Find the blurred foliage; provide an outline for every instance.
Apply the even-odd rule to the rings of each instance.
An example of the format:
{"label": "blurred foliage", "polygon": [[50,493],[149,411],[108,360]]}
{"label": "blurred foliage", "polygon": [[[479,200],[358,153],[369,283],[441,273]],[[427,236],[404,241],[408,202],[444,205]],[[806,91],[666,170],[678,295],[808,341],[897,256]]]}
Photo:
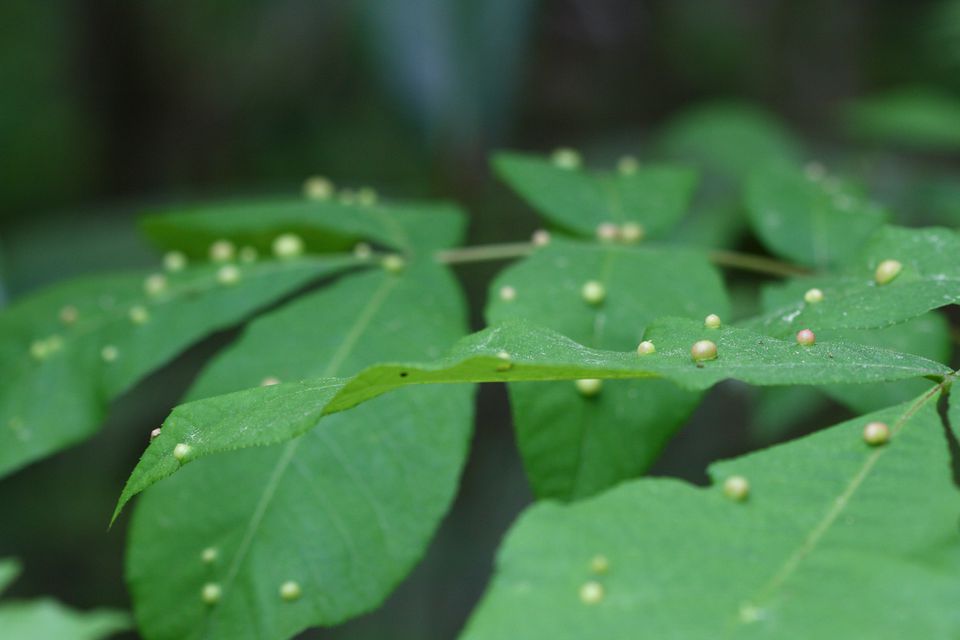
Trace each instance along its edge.
{"label": "blurred foliage", "polygon": [[[497,147],[542,150],[569,143],[583,149],[592,166],[612,166],[620,153],[635,153],[642,162],[688,159],[707,171],[679,238],[712,247],[759,248],[747,228],[739,177],[759,166],[817,161],[863,185],[901,223],[959,223],[957,108],[960,95],[960,0],[897,2],[792,0],[752,3],[741,0],[594,0],[415,0],[403,3],[290,0],[141,3],[7,0],[0,4],[0,144],[0,302],[64,277],[111,267],[150,264],[156,258],[134,234],[133,216],[141,210],[220,195],[294,195],[305,176],[322,172],[340,183],[370,182],[387,194],[454,198],[469,208],[472,241],[522,239],[537,224],[529,210],[490,179],[486,156]],[[167,413],[213,346],[190,353],[116,405],[101,437],[0,483],[0,554],[21,556],[32,569],[11,588],[17,597],[52,593],[74,605],[128,605],[120,573],[122,531],[103,536],[103,526],[120,482],[142,448],[142,437]],[[489,575],[490,556],[505,526],[528,499],[500,391],[485,390],[480,407],[480,432],[455,511],[430,550],[427,561],[380,612],[323,637],[450,637],[461,624]],[[716,390],[658,463],[656,472],[703,480],[706,462],[786,437],[786,432],[761,427],[751,436],[744,413],[753,398],[734,385]],[[818,400],[790,435],[844,418],[844,409]],[[470,292],[475,324],[485,283],[497,266],[480,265],[460,270]],[[770,424],[763,409],[804,405],[805,398],[764,399],[756,424]],[[756,279],[738,276],[730,285],[738,293],[757,288]],[[49,495],[49,512],[32,509],[31,492]]]}

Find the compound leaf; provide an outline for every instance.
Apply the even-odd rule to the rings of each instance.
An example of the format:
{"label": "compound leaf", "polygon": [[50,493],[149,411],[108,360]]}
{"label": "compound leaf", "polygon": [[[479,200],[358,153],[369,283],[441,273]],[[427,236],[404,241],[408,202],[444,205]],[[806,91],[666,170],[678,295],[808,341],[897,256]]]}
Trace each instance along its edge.
{"label": "compound leaf", "polygon": [[[182,468],[185,463],[216,453],[246,447],[258,447],[289,440],[310,431],[324,415],[347,409],[391,390],[411,384],[442,383],[538,381],[548,380],[664,378],[690,389],[705,389],[728,377],[759,385],[862,383],[926,376],[938,378],[950,373],[949,367],[919,357],[860,345],[821,343],[808,347],[728,326],[717,329],[705,329],[701,320],[665,319],[652,324],[643,336],[656,344],[656,353],[640,356],[634,351],[604,351],[585,347],[552,331],[521,321],[507,322],[464,338],[447,358],[426,364],[381,364],[370,367],[349,379],[320,379],[247,390],[180,405],[164,423],[163,434],[150,444],[125,486],[114,516],[133,495]],[[708,338],[716,343],[719,356],[711,362],[692,362],[689,347],[696,341]],[[178,458],[173,454],[179,443],[190,448]]]}
{"label": "compound leaf", "polygon": [[621,224],[628,222],[639,223],[650,238],[661,235],[676,225],[686,211],[696,183],[696,173],[690,169],[676,166],[660,165],[643,166],[629,173],[592,173],[576,168],[563,168],[544,158],[525,154],[501,153],[494,156],[493,165],[498,175],[538,212],[551,221],[580,235],[593,236],[601,223]]}
{"label": "compound leaf", "polygon": [[[550,245],[502,273],[493,284],[486,314],[490,324],[523,318],[594,348],[624,349],[640,341],[648,324],[658,317],[677,315],[701,318],[712,312],[727,318],[729,305],[720,275],[702,253],[671,248],[592,245],[554,240]],[[684,422],[700,400],[701,393],[686,390],[667,380],[607,381],[599,394],[585,398],[570,381],[510,384],[509,390],[518,442],[534,492],[541,497],[574,499],[590,495],[647,470],[675,430]],[[606,293],[601,305],[586,303],[580,290],[588,280],[601,283]]]}
{"label": "compound leaf", "polygon": [[280,234],[294,232],[303,239],[308,250],[317,252],[346,249],[358,240],[368,240],[405,253],[427,252],[457,244],[461,241],[465,226],[465,216],[457,206],[445,203],[426,202],[358,204],[347,204],[333,200],[286,199],[200,205],[146,216],[140,221],[143,232],[159,246],[183,251],[195,256],[204,256],[213,241],[224,239],[262,251],[269,251],[273,240]]}
{"label": "compound leaf", "polygon": [[[915,229],[888,226],[881,229],[867,242],[860,254],[837,275],[820,275],[797,278],[765,292],[764,308],[770,310],[761,316],[747,321],[743,325],[777,336],[787,336],[803,328],[820,329],[864,329],[885,327],[919,316],[928,311],[960,302],[960,235],[954,230],[935,227]],[[896,260],[902,264],[902,271],[890,282],[879,286],[874,278],[876,267],[884,260]],[[805,302],[805,291],[816,287],[823,292],[823,301],[813,304]]]}
{"label": "compound leaf", "polygon": [[[454,496],[473,426],[470,386],[408,388],[325,420],[320,428],[311,429],[321,415],[302,402],[261,399],[247,408],[272,422],[292,420],[303,422],[298,435],[261,431],[265,442],[278,444],[203,459],[145,494],[133,517],[127,560],[127,578],[135,601],[135,614],[146,637],[159,639],[228,638],[232,640],[286,638],[309,626],[332,625],[377,607],[418,561]],[[457,283],[443,268],[428,262],[411,264],[401,276],[379,271],[347,276],[331,287],[303,297],[251,323],[238,343],[218,357],[202,375],[189,395],[194,399],[258,385],[266,378],[285,380],[349,374],[385,358],[435,358],[465,332],[465,311]],[[201,439],[213,434],[216,426],[194,416],[187,428]],[[214,606],[202,602],[201,591],[207,583],[218,585],[222,595]],[[184,439],[169,422],[156,442]],[[297,597],[282,598],[280,588],[288,580],[297,583]],[[229,449],[247,446],[240,433]],[[299,384],[262,387],[267,393]]]}
{"label": "compound leaf", "polygon": [[887,213],[848,186],[833,178],[811,178],[798,169],[772,168],[756,171],[749,180],[746,189],[746,203],[753,229],[763,243],[771,252],[801,264],[822,268],[838,264],[851,257],[886,220]]}
{"label": "compound leaf", "polygon": [[[699,488],[671,479],[634,480],[592,499],[568,505],[541,502],[528,509],[509,534],[499,553],[495,578],[462,637],[471,640],[505,638],[558,640],[589,637],[610,639],[681,638],[689,640],[724,638],[871,638],[891,640],[907,637],[946,638],[960,635],[960,611],[952,605],[960,598],[960,546],[956,526],[960,497],[951,479],[951,463],[933,392],[917,400],[853,420],[803,439],[710,466],[714,486]],[[868,420],[888,423],[893,437],[886,446],[869,447],[861,435]],[[723,482],[735,474],[748,479],[750,495],[741,503],[724,496]]]}
{"label": "compound leaf", "polygon": [[[146,274],[119,274],[84,277],[63,283],[29,296],[0,313],[0,369],[4,378],[0,391],[0,476],[89,436],[100,425],[109,402],[150,372],[196,341],[217,330],[234,325],[258,309],[319,278],[357,264],[355,258],[341,256],[260,262],[238,266],[236,281],[220,282],[216,265],[202,264],[145,281]],[[145,291],[145,284],[153,286],[152,293]]]}

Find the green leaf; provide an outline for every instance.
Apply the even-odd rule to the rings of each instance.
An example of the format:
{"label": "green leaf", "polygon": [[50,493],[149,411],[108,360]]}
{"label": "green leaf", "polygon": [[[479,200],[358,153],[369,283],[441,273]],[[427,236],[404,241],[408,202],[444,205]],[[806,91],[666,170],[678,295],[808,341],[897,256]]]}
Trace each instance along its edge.
{"label": "green leaf", "polygon": [[183,251],[193,256],[205,256],[211,243],[220,239],[229,239],[239,245],[250,246],[262,252],[268,252],[274,238],[281,233],[295,233],[302,237],[309,251],[344,250],[358,240],[369,240],[406,253],[422,253],[459,244],[463,236],[466,218],[457,206],[445,203],[421,202],[365,205],[345,204],[332,200],[287,199],[200,205],[180,210],[146,216],[140,221],[144,233],[159,246]]}
{"label": "green leaf", "polygon": [[[658,317],[673,315],[704,317],[711,312],[727,318],[730,309],[720,276],[702,253],[673,248],[591,245],[554,240],[550,245],[502,273],[492,285],[486,316],[490,324],[524,318],[593,348],[623,349],[640,342],[647,325]],[[682,389],[668,381],[608,381],[597,396],[584,397],[570,381],[512,384],[509,389],[518,442],[531,483],[537,496],[570,499],[585,497],[647,470],[676,429],[684,422],[699,401],[701,394]],[[606,290],[606,297],[598,307],[585,302],[580,291],[585,282],[600,281]],[[500,294],[504,290],[515,292],[515,299],[504,300]]]}
{"label": "green leaf", "polygon": [[[638,357],[636,351],[604,351],[585,347],[556,333],[522,321],[506,322],[463,339],[447,358],[426,364],[383,364],[371,366],[348,380],[326,378],[247,390],[181,405],[165,420],[162,435],[149,445],[121,494],[114,519],[127,501],[145,488],[181,469],[185,463],[216,453],[246,447],[262,447],[294,438],[313,429],[324,415],[348,409],[391,390],[411,384],[601,379],[665,378],[689,389],[705,389],[729,377],[757,385],[864,383],[924,376],[941,377],[951,369],[923,358],[860,345],[822,342],[808,348],[731,326],[707,330],[701,321],[670,318],[653,323],[643,336],[656,344],[656,353]],[[689,354],[693,342],[708,338],[716,343],[719,357],[712,361],[695,363]],[[173,451],[178,443],[189,445],[189,452],[178,460]]]}
{"label": "green leaf", "polygon": [[[817,334],[818,339],[863,344],[921,356],[939,362],[948,362],[952,352],[952,347],[949,323],[945,317],[937,313],[929,313],[900,324],[881,329],[866,330],[852,329],[825,329]],[[894,403],[907,401],[930,387],[930,382],[920,379],[862,385],[841,384],[824,386],[823,391],[830,396],[858,413],[874,411]]]}
{"label": "green leaf", "polygon": [[150,372],[196,341],[214,331],[234,325],[258,309],[290,293],[317,278],[357,264],[350,256],[263,262],[239,266],[239,280],[233,284],[220,284],[215,265],[203,264],[167,276],[166,288],[154,295],[144,292],[145,274],[130,274],[91,276],[68,281],[23,299],[0,313],[0,371],[4,371],[0,395],[0,476],[85,438],[99,428],[109,402]]}
{"label": "green leaf", "polygon": [[800,145],[780,123],[765,112],[748,105],[732,103],[716,103],[689,110],[666,125],[657,144],[661,155],[672,160],[695,163],[709,173],[718,174],[735,181],[743,180],[756,169],[766,167],[784,167],[797,166],[802,158]]}
{"label": "green leaf", "polygon": [[19,563],[16,560],[8,558],[0,558],[0,594],[2,594],[17,577],[21,570]]}
{"label": "green leaf", "polygon": [[[803,328],[813,329],[882,328],[922,315],[928,311],[960,301],[960,235],[949,229],[933,227],[921,229],[911,229],[888,226],[878,231],[864,247],[859,256],[850,262],[839,275],[819,275],[794,279],[781,286],[765,291],[764,308],[771,309],[763,315],[745,322],[745,326],[777,336],[785,336]],[[903,264],[902,271],[893,281],[879,286],[874,278],[877,265],[884,260],[897,260]],[[804,294],[809,288],[819,288],[824,294],[823,301],[815,304],[805,303]]]}
{"label": "green leaf", "polygon": [[664,165],[643,166],[630,173],[591,173],[578,169],[563,168],[540,156],[512,153],[499,153],[493,159],[494,169],[523,199],[547,219],[578,234],[592,237],[601,223],[640,223],[648,237],[656,237],[673,228],[686,211],[696,183],[696,174],[691,169]]}
{"label": "green leaf", "polygon": [[[749,430],[754,443],[764,446],[786,439],[789,434],[799,428],[809,425],[817,415],[828,404],[818,388],[806,386],[783,386],[758,389],[750,418]],[[864,388],[872,385],[855,385]],[[876,385],[885,383],[873,383]]]}
{"label": "green leaf", "polygon": [[[854,420],[788,444],[710,466],[713,485],[702,489],[671,479],[644,479],[627,483],[596,498],[569,505],[539,503],[528,509],[514,526],[498,554],[496,576],[462,636],[470,640],[510,638],[558,640],[589,637],[610,639],[677,638],[688,640],[724,638],[951,638],[960,634],[960,613],[954,604],[960,596],[960,544],[956,538],[960,495],[951,481],[950,460],[933,393],[921,399]],[[865,422],[876,420],[888,423],[894,436],[888,445],[872,448],[861,438]],[[749,481],[749,497],[741,503],[725,497],[722,482],[737,474]],[[596,556],[605,558],[606,571],[592,571]],[[580,592],[592,582],[587,595],[601,596],[585,604]]]}
{"label": "green leaf", "polygon": [[768,114],[749,105],[730,103],[717,103],[689,110],[668,122],[655,143],[658,157],[690,164],[703,172],[703,184],[694,201],[691,213],[683,222],[675,235],[678,240],[710,248],[736,246],[745,226],[741,191],[742,183],[757,168],[798,166],[802,158],[800,145],[782,125]]}
{"label": "green leaf", "polygon": [[[53,639],[76,640],[100,640],[131,628],[131,620],[125,612],[110,610],[97,610],[86,612],[77,612],[49,598],[27,601],[5,601],[0,604],[0,631],[4,640],[28,640]],[[19,572],[19,563],[10,559],[0,559],[0,592],[14,580]]]}
{"label": "green leaf", "polygon": [[756,171],[747,183],[746,202],[753,228],[767,249],[776,254],[802,264],[821,268],[841,263],[850,258],[885,221],[887,213],[844,184],[834,179],[811,179],[798,169],[775,168]]}
{"label": "green leaf", "polygon": [[[260,398],[246,407],[261,421],[258,442],[273,445],[211,457],[185,467],[179,475],[145,493],[134,515],[128,548],[127,575],[141,629],[147,637],[159,639],[218,638],[286,638],[309,626],[335,624],[377,607],[418,561],[454,497],[472,431],[471,387],[418,387],[377,399],[349,413],[329,417],[313,430],[320,415],[284,393],[297,383],[258,388],[270,395],[279,390],[286,400]],[[251,323],[240,340],[207,368],[189,395],[192,399],[257,385],[268,376],[286,380],[347,374],[386,358],[435,358],[465,332],[465,308],[456,282],[448,272],[431,262],[414,263],[400,277],[383,271],[347,276],[331,287],[303,297]],[[197,415],[186,428],[201,438],[226,433]],[[214,607],[202,603],[201,592],[206,583],[218,583],[223,595]],[[156,442],[177,442],[186,436],[169,420]],[[286,581],[296,581],[302,594],[294,602],[282,599],[279,590]],[[227,450],[247,446],[242,426]],[[283,433],[276,424],[298,421],[297,434]],[[216,559],[206,564],[201,556],[206,548],[216,549]]]}
{"label": "green leaf", "polygon": [[848,129],[854,136],[888,145],[894,145],[913,149],[940,152],[960,149],[960,99],[933,88],[917,87],[900,89],[883,94],[860,99],[846,109],[845,118]]}

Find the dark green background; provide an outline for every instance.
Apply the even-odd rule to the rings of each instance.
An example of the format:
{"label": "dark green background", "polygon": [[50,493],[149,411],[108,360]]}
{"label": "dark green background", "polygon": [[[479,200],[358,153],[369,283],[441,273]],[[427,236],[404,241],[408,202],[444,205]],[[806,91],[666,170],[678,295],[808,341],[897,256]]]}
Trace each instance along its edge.
{"label": "dark green background", "polygon": [[[873,191],[901,206],[900,215],[960,220],[956,150],[897,152],[847,136],[840,115],[850,100],[902,86],[929,86],[949,96],[960,96],[960,2],[846,1],[560,0],[196,1],[3,0],[0,17],[0,303],[58,279],[93,270],[156,263],[157,255],[136,236],[137,213],[168,204],[231,196],[297,193],[304,176],[321,173],[346,186],[372,185],[389,197],[441,197],[459,200],[471,213],[470,240],[474,243],[523,240],[538,224],[532,213],[491,178],[486,156],[498,147],[545,151],[562,144],[580,147],[591,162],[608,163],[624,150],[644,155],[660,129],[691,107],[722,99],[754,103],[782,120],[816,152],[863,171]],[[123,522],[108,533],[105,526],[122,483],[145,443],[145,434],[163,419],[210,353],[233,336],[225,333],[194,349],[118,401],[101,436],[0,482],[0,554],[21,557],[26,571],[10,594],[17,597],[52,594],[76,606],[129,605],[122,581]],[[455,634],[485,585],[499,537],[530,497],[514,449],[503,389],[488,385],[480,395],[476,442],[458,502],[421,566],[381,611],[333,631],[307,633],[305,637],[372,638],[448,638]],[[668,450],[656,471],[702,481],[705,463],[798,431],[760,432],[748,413],[756,394],[742,385],[722,385]],[[485,264],[458,269],[470,293],[476,325],[485,285],[499,265]],[[792,408],[807,431],[844,415],[833,405]],[[743,236],[733,246],[758,252],[755,241]],[[731,282],[737,291],[756,282],[737,276]]]}

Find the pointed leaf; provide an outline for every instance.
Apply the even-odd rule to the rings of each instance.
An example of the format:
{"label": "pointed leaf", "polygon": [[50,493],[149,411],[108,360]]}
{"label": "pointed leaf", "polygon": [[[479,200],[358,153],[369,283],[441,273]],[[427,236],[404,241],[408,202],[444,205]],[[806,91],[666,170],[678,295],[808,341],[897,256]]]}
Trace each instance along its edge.
{"label": "pointed leaf", "polygon": [[[567,242],[557,239],[528,259],[504,271],[492,285],[486,316],[491,325],[514,319],[527,319],[591,347],[621,349],[639,343],[648,324],[658,317],[673,315],[703,317],[712,312],[727,318],[730,310],[720,275],[701,252],[645,246],[637,248]],[[669,381],[607,381],[598,395],[584,397],[570,381],[512,384],[509,389],[518,442],[532,486],[537,496],[570,499],[585,497],[647,470],[665,444],[698,403],[701,394],[680,388]],[[602,283],[606,293],[601,305],[593,305],[584,300],[581,289],[588,280]],[[499,293],[505,290],[515,295],[504,300]]]}
{"label": "pointed leaf", "polygon": [[562,168],[542,157],[513,153],[501,153],[494,156],[493,164],[497,174],[542,215],[558,225],[591,238],[600,224],[634,222],[641,225],[648,236],[655,237],[674,227],[686,211],[696,183],[696,174],[690,169],[662,165],[644,166],[631,173],[589,173],[583,170]]}
{"label": "pointed leaf", "polygon": [[[286,442],[289,434],[261,432],[269,446],[203,459],[143,496],[132,523],[126,571],[142,631],[155,639],[228,638],[232,640],[286,638],[309,626],[335,624],[376,607],[417,563],[454,496],[473,426],[470,387],[417,387],[374,400],[355,411],[325,419],[320,428],[311,429],[319,418],[304,403],[262,400],[248,407],[270,421],[300,421],[299,437]],[[410,265],[400,277],[383,271],[347,276],[331,287],[306,296],[251,323],[240,341],[210,364],[189,395],[193,398],[254,386],[270,376],[286,380],[351,373],[383,358],[434,358],[464,332],[465,314],[456,282],[445,270],[429,262]],[[206,583],[217,583],[222,594],[215,606],[205,605],[200,594]],[[298,597],[281,597],[280,586],[289,581],[297,583]],[[203,439],[213,425],[191,421],[190,430]],[[158,441],[184,438],[168,423]],[[261,388],[267,392],[300,386],[294,383]],[[209,548],[216,557],[203,562],[203,551]],[[232,450],[246,445],[237,433]]]}
{"label": "pointed leaf", "polygon": [[[779,287],[767,291],[764,307],[771,310],[743,325],[777,336],[789,335],[803,328],[820,329],[881,328],[919,316],[928,311],[960,302],[960,236],[955,231],[942,228],[909,229],[897,227],[884,227],[872,237],[859,256],[846,267],[840,275],[827,275],[796,278]],[[884,260],[896,260],[902,264],[902,271],[890,282],[880,285],[875,281],[875,269]],[[805,291],[818,287],[823,293],[823,300],[815,304],[804,302]]]}
{"label": "pointed leaf", "polygon": [[[125,612],[110,610],[97,610],[86,612],[75,611],[49,598],[42,598],[29,601],[0,601],[0,631],[4,640],[34,640],[43,639],[100,640],[131,628],[130,618]],[[14,559],[0,559],[0,594],[16,578],[20,570],[19,564]]]}
{"label": "pointed leaf", "polygon": [[[589,637],[610,639],[679,638],[690,640],[725,638],[948,638],[960,635],[960,611],[953,605],[960,596],[960,547],[956,527],[960,496],[951,480],[950,461],[934,393],[918,400],[850,421],[798,441],[711,466],[712,487],[698,488],[669,478],[632,481],[593,499],[566,506],[542,502],[530,508],[513,528],[498,554],[496,577],[462,637],[471,640],[511,638],[558,640]],[[891,427],[893,438],[886,446],[869,447],[861,435],[867,421],[883,421]],[[724,496],[723,482],[736,474],[748,479],[750,495],[741,503]]]}
{"label": "pointed leaf", "polygon": [[762,242],[771,252],[801,264],[823,268],[847,261],[885,221],[887,213],[848,186],[835,179],[812,179],[798,169],[775,168],[756,171],[747,182],[746,200],[752,226]]}
{"label": "pointed leaf", "polygon": [[[733,327],[706,329],[700,321],[665,319],[653,324],[643,336],[655,342],[657,353],[639,357],[635,351],[619,352],[590,349],[551,331],[520,321],[506,323],[464,338],[447,358],[428,364],[383,364],[372,366],[348,380],[327,378],[247,390],[181,405],[164,421],[163,432],[146,450],[122,492],[114,517],[128,500],[147,487],[181,469],[183,464],[218,452],[269,445],[294,438],[314,428],[322,416],[350,408],[386,392],[409,384],[600,379],[665,378],[690,389],[705,389],[724,379],[733,378],[756,385],[863,383],[923,376],[940,377],[951,372],[948,367],[922,358],[865,346],[822,342],[808,348]],[[708,338],[716,343],[719,355],[714,361],[695,363],[690,358],[690,346],[696,341]],[[180,442],[190,446],[189,454],[178,460],[173,451]],[[508,361],[498,354],[509,354]]]}
{"label": "pointed leaf", "polygon": [[347,249],[358,240],[367,240],[408,253],[424,252],[459,244],[465,228],[465,216],[457,206],[444,203],[418,202],[363,205],[346,204],[333,200],[286,199],[198,205],[180,210],[146,216],[140,221],[144,233],[159,246],[184,251],[191,255],[204,256],[212,242],[227,238],[238,244],[251,246],[263,252],[269,252],[272,240],[281,233],[296,233],[303,238],[308,249],[316,251]]}
{"label": "pointed leaf", "polygon": [[29,296],[0,313],[0,371],[4,372],[0,392],[0,476],[87,437],[98,428],[110,400],[193,343],[216,330],[234,325],[256,310],[292,292],[319,277],[358,264],[353,257],[306,258],[281,262],[268,261],[239,266],[239,279],[231,285],[219,282],[215,265],[203,264],[166,276],[166,287],[154,295],[144,292],[145,274],[102,275],[75,279]]}

